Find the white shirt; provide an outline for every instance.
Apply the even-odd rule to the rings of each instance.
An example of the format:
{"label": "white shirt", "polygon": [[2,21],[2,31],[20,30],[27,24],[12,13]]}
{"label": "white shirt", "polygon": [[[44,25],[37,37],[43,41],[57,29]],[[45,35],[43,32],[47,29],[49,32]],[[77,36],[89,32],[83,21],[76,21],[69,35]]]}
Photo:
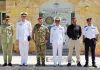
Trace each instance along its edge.
{"label": "white shirt", "polygon": [[83,34],[85,37],[86,38],[93,39],[91,38],[96,38],[96,35],[100,33],[99,32],[96,26],[90,25],[92,26],[84,26],[83,30]]}
{"label": "white shirt", "polygon": [[57,26],[56,25],[52,27],[50,31],[50,43],[57,43],[57,44],[65,42],[64,41],[64,27],[60,26],[61,25]]}
{"label": "white shirt", "polygon": [[24,22],[22,21],[17,22],[16,27],[16,40],[23,41],[27,41],[27,37],[30,36],[32,37],[32,27],[30,22],[26,20]]}

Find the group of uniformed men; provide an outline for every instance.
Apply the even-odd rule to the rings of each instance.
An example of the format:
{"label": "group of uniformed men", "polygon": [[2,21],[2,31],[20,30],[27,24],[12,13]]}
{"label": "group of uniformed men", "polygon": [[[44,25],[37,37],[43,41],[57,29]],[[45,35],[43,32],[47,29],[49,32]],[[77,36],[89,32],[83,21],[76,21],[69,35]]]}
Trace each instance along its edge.
{"label": "group of uniformed men", "polygon": [[[52,26],[49,32],[48,28],[44,25],[43,24],[43,18],[41,17],[38,18],[38,24],[35,25],[32,31],[32,27],[31,24],[27,19],[28,12],[22,12],[21,15],[21,20],[17,22],[16,27],[16,39],[19,46],[19,49],[21,57],[21,65],[19,66],[27,66],[28,54],[29,46],[29,42],[32,38],[35,43],[36,47],[37,58],[37,62],[36,66],[41,66],[39,65],[45,66],[45,59],[46,45],[48,38],[49,33],[50,35],[50,43],[52,46],[53,54],[53,58],[54,66],[61,66],[62,60],[62,52],[63,46],[65,43],[65,34],[67,34],[69,38],[69,49],[68,58],[68,62],[67,66],[71,66],[71,63],[73,51],[74,47],[75,49],[77,61],[77,66],[81,67],[82,66],[80,60],[80,45],[79,40],[82,34],[83,36],[83,40],[85,51],[85,58],[86,62],[84,66],[84,67],[88,67],[89,59],[88,54],[89,56],[89,48],[91,48],[92,64],[93,67],[97,67],[95,61],[95,55],[96,41],[98,41],[98,38],[99,32],[96,26],[93,25],[91,21],[92,21],[92,18],[88,18],[86,19],[87,25],[82,29],[81,30],[81,26],[77,24],[77,20],[76,17],[72,17],[71,19],[72,21],[70,25],[68,27],[66,31],[65,31],[63,26],[61,26],[61,19],[60,17],[56,17],[55,16],[53,28]],[[9,22],[10,18],[10,16],[6,15],[5,20],[3,24],[1,24],[1,34],[2,38],[1,42],[2,46],[4,59],[4,63],[3,66],[12,66],[12,62],[11,64],[12,58],[12,54],[13,36],[13,25]],[[58,59],[57,56],[57,52],[58,54]]]}

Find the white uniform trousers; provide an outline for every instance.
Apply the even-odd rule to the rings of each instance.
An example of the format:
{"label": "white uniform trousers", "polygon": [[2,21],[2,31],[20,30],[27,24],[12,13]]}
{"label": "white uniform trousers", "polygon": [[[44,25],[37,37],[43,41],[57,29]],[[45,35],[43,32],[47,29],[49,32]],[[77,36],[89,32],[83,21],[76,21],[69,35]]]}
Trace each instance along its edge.
{"label": "white uniform trousers", "polygon": [[21,62],[22,66],[23,64],[27,65],[28,55],[29,46],[29,42],[27,41],[19,41],[19,47],[21,58]]}
{"label": "white uniform trousers", "polygon": [[[54,65],[57,65],[57,62],[60,66],[61,65],[62,59],[62,54],[63,44],[59,44],[55,43],[53,45],[52,43],[53,49],[53,59]],[[57,56],[57,51],[58,53],[58,59]]]}
{"label": "white uniform trousers", "polygon": [[75,47],[76,56],[77,60],[77,63],[80,62],[80,43],[79,39],[77,40],[75,40],[69,39],[69,50],[68,59],[68,63],[71,63],[73,51],[74,47]]}

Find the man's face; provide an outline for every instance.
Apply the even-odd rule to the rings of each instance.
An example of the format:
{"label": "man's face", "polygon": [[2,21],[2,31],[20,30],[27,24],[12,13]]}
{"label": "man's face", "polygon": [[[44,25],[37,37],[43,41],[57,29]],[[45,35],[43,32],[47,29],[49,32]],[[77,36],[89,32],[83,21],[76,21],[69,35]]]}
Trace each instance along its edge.
{"label": "man's face", "polygon": [[43,19],[38,19],[38,24],[42,24],[43,23]]}
{"label": "man's face", "polygon": [[87,23],[89,26],[91,24],[91,20],[88,20]]}
{"label": "man's face", "polygon": [[27,17],[27,15],[21,15],[22,20],[25,20]]}
{"label": "man's face", "polygon": [[60,24],[60,20],[55,20],[55,23],[59,25]]}
{"label": "man's face", "polygon": [[76,24],[77,21],[75,17],[73,20],[72,18],[72,23],[75,24]]}
{"label": "man's face", "polygon": [[7,18],[6,16],[5,21],[8,22],[9,22],[10,18]]}

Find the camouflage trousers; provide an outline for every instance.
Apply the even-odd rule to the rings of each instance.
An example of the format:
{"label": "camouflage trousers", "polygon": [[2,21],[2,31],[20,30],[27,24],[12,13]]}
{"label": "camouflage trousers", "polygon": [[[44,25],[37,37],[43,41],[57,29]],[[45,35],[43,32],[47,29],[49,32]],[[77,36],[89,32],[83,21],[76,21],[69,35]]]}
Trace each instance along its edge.
{"label": "camouflage trousers", "polygon": [[3,53],[4,63],[8,63],[6,62],[11,63],[12,59],[12,48],[13,44],[11,43],[2,43],[2,47]]}
{"label": "camouflage trousers", "polygon": [[39,45],[41,44],[36,44],[36,48],[37,58],[37,63],[41,63],[39,62],[45,63],[45,58],[46,46],[45,44]]}

